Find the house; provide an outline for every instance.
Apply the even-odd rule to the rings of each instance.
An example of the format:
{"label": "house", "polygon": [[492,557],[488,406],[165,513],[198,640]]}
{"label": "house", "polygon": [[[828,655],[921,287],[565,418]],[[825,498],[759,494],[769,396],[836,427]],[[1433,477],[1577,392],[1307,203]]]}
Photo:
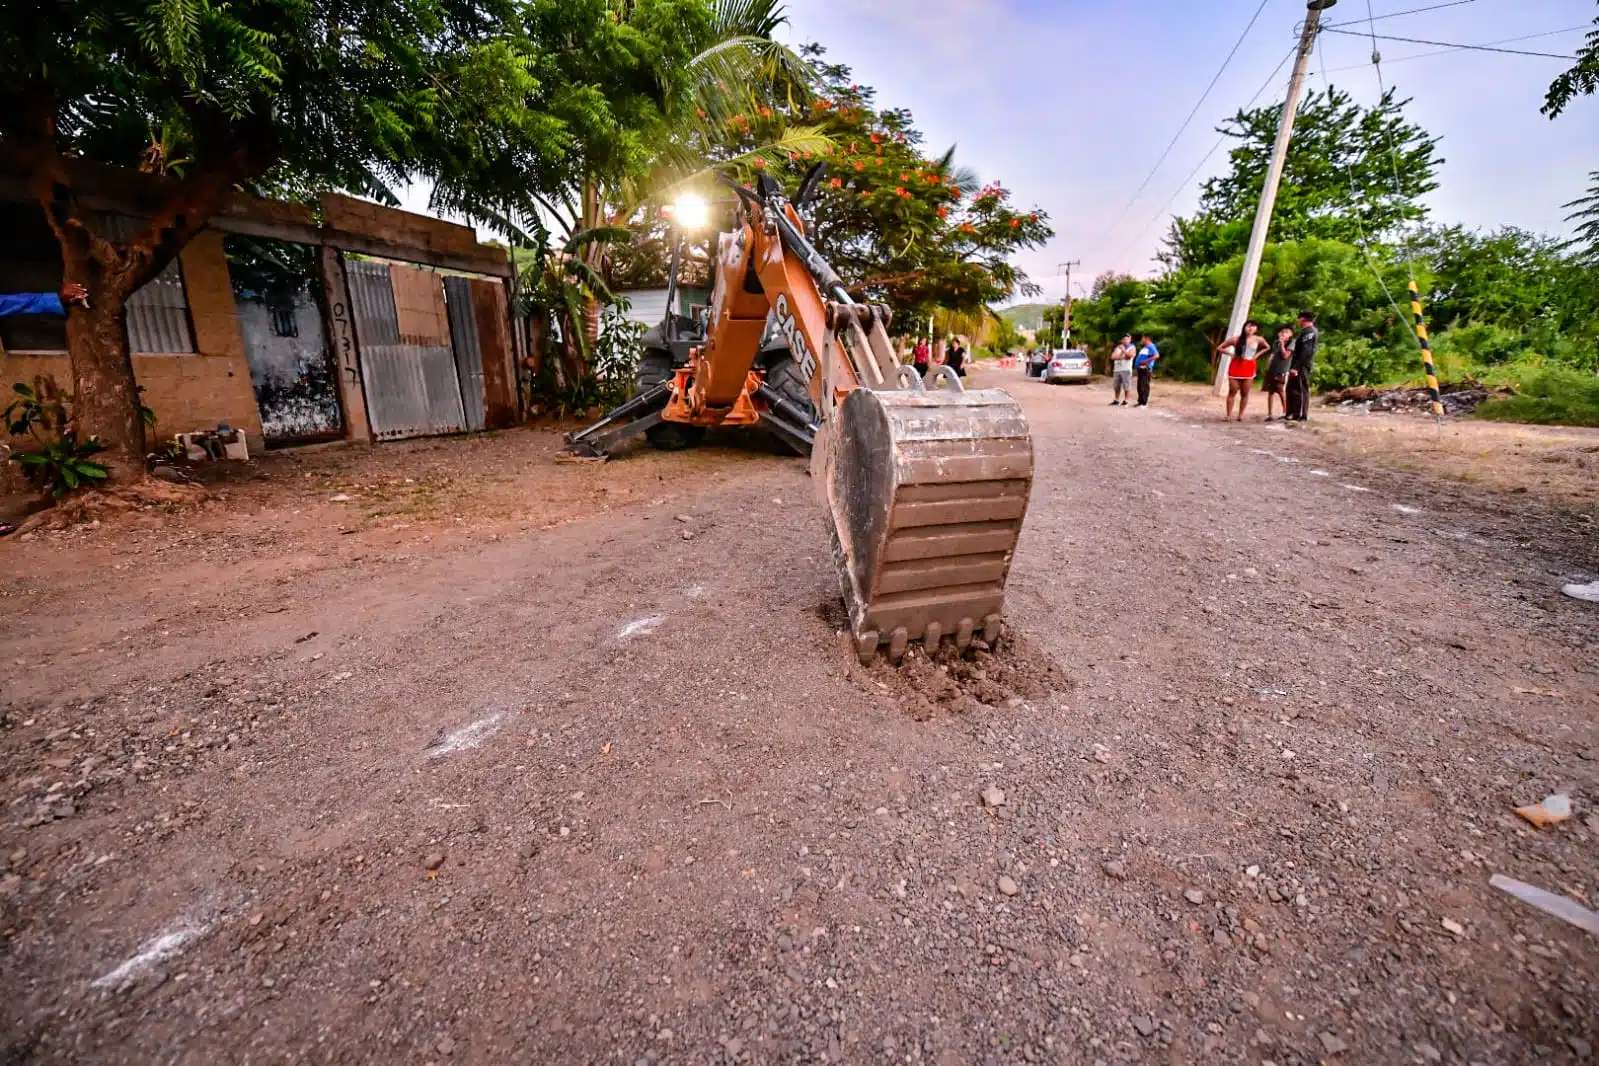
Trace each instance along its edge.
{"label": "house", "polygon": [[[507,426],[521,419],[517,371],[520,334],[511,318],[513,271],[504,249],[478,244],[472,228],[329,193],[314,207],[235,196],[165,270],[128,300],[125,327],[142,400],[156,415],[155,438],[225,425],[244,430],[253,449],[317,440],[385,440]],[[0,157],[0,292],[56,291],[63,277],[58,245],[16,162]],[[0,318],[0,386],[49,377],[69,392],[72,383],[63,319]],[[130,232],[152,213],[162,191],[161,178],[74,161],[74,189],[111,233]]]}

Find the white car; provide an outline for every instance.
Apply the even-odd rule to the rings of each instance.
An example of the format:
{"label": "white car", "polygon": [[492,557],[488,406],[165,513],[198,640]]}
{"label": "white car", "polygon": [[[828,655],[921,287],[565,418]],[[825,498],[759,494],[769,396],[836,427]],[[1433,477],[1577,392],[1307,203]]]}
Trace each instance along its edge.
{"label": "white car", "polygon": [[1093,374],[1091,361],[1087,352],[1079,350],[1056,350],[1052,354],[1042,376],[1044,381],[1051,384],[1074,381],[1079,382],[1088,382]]}

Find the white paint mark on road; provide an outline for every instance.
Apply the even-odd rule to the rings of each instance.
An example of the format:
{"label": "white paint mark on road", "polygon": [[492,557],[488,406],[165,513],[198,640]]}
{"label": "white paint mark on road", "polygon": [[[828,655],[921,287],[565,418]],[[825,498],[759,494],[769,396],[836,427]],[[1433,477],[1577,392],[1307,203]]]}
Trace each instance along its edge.
{"label": "white paint mark on road", "polygon": [[1328,471],[1320,469],[1314,469],[1309,472],[1314,476],[1323,477],[1329,477],[1330,473]]}
{"label": "white paint mark on road", "polygon": [[428,749],[427,756],[430,760],[477,747],[496,731],[502,718],[501,714],[495,713],[444,735]]}
{"label": "white paint mark on road", "polygon": [[1422,509],[1411,505],[1400,503],[1392,503],[1392,509],[1399,513],[1407,515],[1413,515],[1422,513]]}
{"label": "white paint mark on road", "polygon": [[1300,458],[1289,456],[1275,456],[1276,460],[1287,464],[1300,464],[1301,462]]}
{"label": "white paint mark on road", "polygon": [[697,600],[702,598],[706,595],[708,591],[704,585],[696,584],[686,589],[685,594],[688,598]]}
{"label": "white paint mark on road", "polygon": [[636,620],[625,625],[617,634],[617,640],[627,640],[637,636],[648,635],[660,627],[665,621],[665,615],[651,615]]}
{"label": "white paint mark on road", "polygon": [[1276,458],[1274,454],[1268,450],[1256,448],[1258,449],[1250,449],[1254,454],[1267,456]]}
{"label": "white paint mark on road", "polygon": [[1362,493],[1370,492],[1371,490],[1366,487],[1351,483],[1344,483],[1341,487],[1350,491]]}
{"label": "white paint mark on road", "polygon": [[117,988],[138,977],[157,964],[177,955],[208,931],[212,925],[209,921],[188,921],[145,942],[134,955],[91,983],[94,988]]}

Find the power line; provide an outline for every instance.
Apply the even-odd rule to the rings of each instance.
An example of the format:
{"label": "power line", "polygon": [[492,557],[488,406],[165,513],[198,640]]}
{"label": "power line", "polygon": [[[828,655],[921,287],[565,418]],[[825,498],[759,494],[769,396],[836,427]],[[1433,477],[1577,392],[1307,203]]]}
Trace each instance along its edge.
{"label": "power line", "polygon": [[1346,22],[1324,25],[1322,29],[1329,30],[1365,24],[1372,22],[1455,7],[1474,2],[1476,0],[1449,0],[1449,2],[1437,4],[1430,6],[1399,11],[1377,16],[1372,16],[1368,13],[1368,20],[1351,20]]}
{"label": "power line", "polygon": [[1345,35],[1431,46],[1452,50],[1471,50],[1567,60],[1573,59],[1574,55],[1537,52],[1501,48],[1485,45],[1472,45],[1393,36],[1343,29],[1334,29],[1329,27],[1327,31]]}
{"label": "power line", "polygon": [[[1592,24],[1586,24],[1488,42],[1478,47],[1494,46],[1508,44],[1588,30]],[[1393,59],[1383,58],[1384,64],[1389,65],[1455,53],[1465,46],[1453,46],[1443,49],[1399,57]],[[1362,63],[1326,70],[1324,74],[1338,73],[1366,68],[1370,63]]]}
{"label": "power line", "polygon": [[1228,68],[1266,7],[1270,0],[1262,0],[1222,64],[1181,125],[1132,196],[1106,227],[1103,235],[1096,241],[1095,250],[1101,245],[1109,234],[1143,194]]}
{"label": "power line", "polygon": [[[1168,199],[1132,237],[1123,243],[1122,249],[1142,238],[1149,228],[1166,213],[1220,148],[1226,143],[1229,138],[1224,132],[1216,141],[1185,178]],[[1248,110],[1275,81],[1283,68],[1297,51],[1297,45],[1288,51],[1268,77],[1245,104],[1241,110]],[[1120,258],[1120,249],[1116,258]]]}

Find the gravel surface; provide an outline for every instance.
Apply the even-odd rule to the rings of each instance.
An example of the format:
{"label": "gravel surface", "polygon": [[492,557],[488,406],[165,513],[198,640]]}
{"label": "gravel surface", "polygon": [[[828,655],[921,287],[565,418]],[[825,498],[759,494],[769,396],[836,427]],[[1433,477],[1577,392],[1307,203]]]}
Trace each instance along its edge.
{"label": "gravel surface", "polygon": [[[1021,398],[1034,425],[1039,472],[1010,587],[1007,636],[995,648],[862,669],[847,648],[825,532],[801,461],[722,451],[557,468],[550,433],[443,443],[442,456],[478,449],[470,476],[438,473],[414,528],[367,515],[341,538],[325,496],[252,489],[202,514],[113,516],[97,529],[0,544],[0,781],[0,1063],[550,1062],[691,1063],[1563,1063],[1592,1061],[1599,1034],[1599,941],[1487,887],[1497,872],[1594,904],[1599,898],[1599,613],[1558,590],[1599,567],[1582,522],[1506,497],[1359,464],[1306,433],[1111,407],[1103,388],[1054,388],[985,372]],[[1573,796],[1573,819],[1539,831],[1512,812],[1555,791]],[[366,456],[399,481],[394,451],[339,460],[357,482]]]}

